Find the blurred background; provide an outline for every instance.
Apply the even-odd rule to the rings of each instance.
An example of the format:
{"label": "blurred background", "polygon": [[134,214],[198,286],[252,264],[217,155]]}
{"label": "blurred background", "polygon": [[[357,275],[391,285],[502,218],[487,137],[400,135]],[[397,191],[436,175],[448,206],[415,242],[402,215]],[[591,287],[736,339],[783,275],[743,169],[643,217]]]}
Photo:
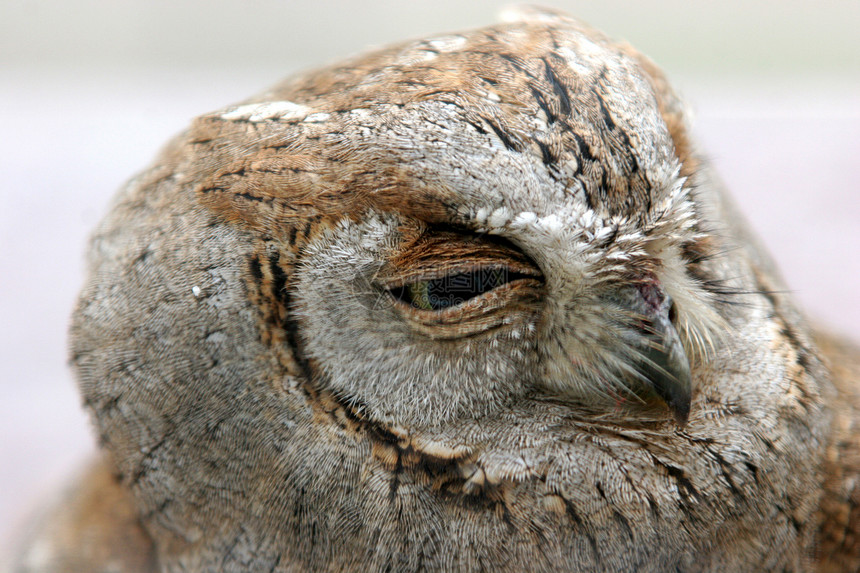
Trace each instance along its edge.
{"label": "blurred background", "polygon": [[[192,117],[246,97],[298,69],[312,67],[388,42],[489,24],[507,2],[488,0],[385,1],[285,0],[2,0],[0,7],[0,491],[0,568],[29,511],[40,504],[93,454],[92,438],[66,363],[66,324],[82,279],[86,237],[123,181],[148,163],[161,145]],[[771,250],[804,308],[822,323],[860,339],[860,295],[858,291],[860,231],[860,1],[725,0],[721,2],[614,0],[591,1],[549,0],[543,3],[568,11],[614,37],[627,40],[662,66],[696,113],[696,136],[716,165],[741,208]]]}

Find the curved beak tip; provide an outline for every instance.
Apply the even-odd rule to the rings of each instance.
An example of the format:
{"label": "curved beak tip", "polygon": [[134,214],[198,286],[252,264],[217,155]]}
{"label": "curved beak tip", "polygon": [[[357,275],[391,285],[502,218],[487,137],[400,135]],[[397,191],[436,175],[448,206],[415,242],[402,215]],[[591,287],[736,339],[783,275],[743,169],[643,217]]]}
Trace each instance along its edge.
{"label": "curved beak tip", "polygon": [[675,421],[681,426],[685,426],[689,418],[691,403],[691,398],[687,394],[686,398],[667,402],[667,404],[673,413]]}
{"label": "curved beak tip", "polygon": [[672,412],[677,423],[684,426],[688,421],[691,407],[693,385],[689,362],[677,332],[668,319],[658,321],[643,357],[640,370],[653,390],[666,404]]}

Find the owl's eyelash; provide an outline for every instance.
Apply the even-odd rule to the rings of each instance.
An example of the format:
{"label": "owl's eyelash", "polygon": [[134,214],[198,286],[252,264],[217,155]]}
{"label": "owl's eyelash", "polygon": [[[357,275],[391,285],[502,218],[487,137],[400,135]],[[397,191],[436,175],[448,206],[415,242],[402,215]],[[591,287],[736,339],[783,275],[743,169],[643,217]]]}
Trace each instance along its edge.
{"label": "owl's eyelash", "polygon": [[466,272],[456,272],[434,279],[413,282],[389,289],[389,291],[396,299],[417,309],[428,311],[439,311],[454,307],[493,290],[505,284],[521,279],[535,277],[504,267],[482,267]]}

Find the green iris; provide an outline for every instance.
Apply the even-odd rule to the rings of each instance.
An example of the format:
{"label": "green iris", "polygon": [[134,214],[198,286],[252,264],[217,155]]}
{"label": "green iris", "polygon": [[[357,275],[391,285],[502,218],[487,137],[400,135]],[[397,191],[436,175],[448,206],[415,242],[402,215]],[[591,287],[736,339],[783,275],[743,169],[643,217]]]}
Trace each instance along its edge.
{"label": "green iris", "polygon": [[431,281],[421,281],[407,285],[408,298],[412,305],[417,308],[425,310],[435,310],[430,300],[430,295]]}

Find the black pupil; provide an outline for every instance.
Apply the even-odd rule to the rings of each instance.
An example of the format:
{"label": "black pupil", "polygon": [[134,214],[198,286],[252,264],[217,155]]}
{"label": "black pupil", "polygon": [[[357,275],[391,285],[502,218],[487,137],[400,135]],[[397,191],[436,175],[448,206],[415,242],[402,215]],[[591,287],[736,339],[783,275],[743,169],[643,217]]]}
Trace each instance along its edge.
{"label": "black pupil", "polygon": [[488,268],[476,270],[472,272],[451,274],[437,279],[416,282],[392,289],[391,293],[400,300],[420,309],[429,310],[441,310],[455,306],[494,289],[504,284],[526,276],[519,273],[515,273],[505,268]]}

